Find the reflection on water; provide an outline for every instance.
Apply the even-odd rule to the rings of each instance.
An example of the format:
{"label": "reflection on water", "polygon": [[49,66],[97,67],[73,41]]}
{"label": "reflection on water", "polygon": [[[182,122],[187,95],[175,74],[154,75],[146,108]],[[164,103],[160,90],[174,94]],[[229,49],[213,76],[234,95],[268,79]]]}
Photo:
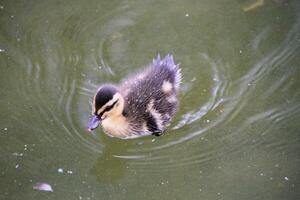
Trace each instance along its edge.
{"label": "reflection on water", "polygon": [[[87,3],[62,1],[42,2],[17,2],[5,1],[0,3],[0,64],[1,68],[0,175],[0,199],[100,199],[151,199],[155,198],[190,199],[200,198],[207,199],[259,199],[296,199],[300,196],[297,187],[299,183],[299,111],[300,18],[298,1],[223,1],[175,2],[95,1],[91,0]],[[92,96],[100,84],[108,82],[118,82],[144,65],[148,64],[157,53],[173,52],[176,61],[181,64],[183,79],[180,95],[180,110],[166,134],[160,137],[146,137],[130,140],[122,140],[108,137],[99,129],[95,135],[84,130],[91,111]],[[54,190],[51,194],[33,190],[36,183],[49,183]]]}

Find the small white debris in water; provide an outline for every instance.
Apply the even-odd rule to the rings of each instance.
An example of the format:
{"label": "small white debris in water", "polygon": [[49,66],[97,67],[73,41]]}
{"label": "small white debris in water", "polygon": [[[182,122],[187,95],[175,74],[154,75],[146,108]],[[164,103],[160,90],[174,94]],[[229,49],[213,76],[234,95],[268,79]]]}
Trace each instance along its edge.
{"label": "small white debris in water", "polygon": [[285,176],[284,179],[288,181],[289,179],[289,178]]}
{"label": "small white debris in water", "polygon": [[53,192],[52,186],[47,183],[37,183],[37,184],[33,186],[33,189],[42,191]]}
{"label": "small white debris in water", "polygon": [[246,84],[249,86],[251,86],[251,83]]}
{"label": "small white debris in water", "polygon": [[16,169],[19,168],[19,164],[18,163],[15,167]]}
{"label": "small white debris in water", "polygon": [[155,142],[155,139],[152,139],[151,142]]}
{"label": "small white debris in water", "polygon": [[279,164],[275,164],[275,167],[279,167]]}
{"label": "small white debris in water", "polygon": [[189,17],[189,14],[187,13],[184,15],[187,17]]}
{"label": "small white debris in water", "polygon": [[209,121],[211,120],[206,120],[207,123],[211,122]]}
{"label": "small white debris in water", "polygon": [[73,174],[73,171],[69,170],[66,172],[69,174]]}
{"label": "small white debris in water", "polygon": [[60,167],[57,171],[60,173],[63,173],[63,169],[61,168]]}
{"label": "small white debris in water", "polygon": [[239,50],[239,53],[242,54],[242,50]]}
{"label": "small white debris in water", "polygon": [[0,9],[4,9],[4,5],[3,7],[1,4]]}
{"label": "small white debris in water", "polygon": [[22,157],[23,155],[23,153],[19,153],[15,152],[11,155],[18,156]]}
{"label": "small white debris in water", "polygon": [[9,16],[12,18],[14,18],[14,15]]}
{"label": "small white debris in water", "polygon": [[4,131],[7,131],[8,129],[9,128],[4,128]]}
{"label": "small white debris in water", "polygon": [[5,52],[5,49],[1,49],[0,47],[0,52]]}
{"label": "small white debris in water", "polygon": [[264,176],[264,174],[262,173],[259,174],[262,176]]}

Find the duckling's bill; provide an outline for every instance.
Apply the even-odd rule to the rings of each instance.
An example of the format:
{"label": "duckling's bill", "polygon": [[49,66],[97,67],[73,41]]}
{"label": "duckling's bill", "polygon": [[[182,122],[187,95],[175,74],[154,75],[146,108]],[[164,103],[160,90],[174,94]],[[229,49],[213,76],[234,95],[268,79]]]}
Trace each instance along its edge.
{"label": "duckling's bill", "polygon": [[101,122],[101,119],[97,116],[95,114],[89,122],[88,125],[88,127],[87,127],[89,131],[91,131],[97,128]]}

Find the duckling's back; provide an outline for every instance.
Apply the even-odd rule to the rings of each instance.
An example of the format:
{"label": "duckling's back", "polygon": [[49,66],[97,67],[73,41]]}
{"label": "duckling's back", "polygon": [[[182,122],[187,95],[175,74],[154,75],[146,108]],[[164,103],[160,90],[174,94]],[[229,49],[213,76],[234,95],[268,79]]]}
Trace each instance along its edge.
{"label": "duckling's back", "polygon": [[139,73],[123,82],[121,86],[121,91],[124,96],[125,101],[124,116],[128,119],[130,126],[131,134],[138,136],[139,135],[154,133],[160,134],[169,124],[177,109],[178,103],[177,95],[181,80],[181,75],[179,66],[174,63],[172,55],[168,55],[163,59],[161,60],[159,54],[150,66]]}

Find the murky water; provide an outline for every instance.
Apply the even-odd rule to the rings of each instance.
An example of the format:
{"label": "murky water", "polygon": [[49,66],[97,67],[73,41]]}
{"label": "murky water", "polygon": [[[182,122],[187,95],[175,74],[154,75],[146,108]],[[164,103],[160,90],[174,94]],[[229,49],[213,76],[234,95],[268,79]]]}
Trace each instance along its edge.
{"label": "murky water", "polygon": [[[1,74],[0,123],[0,199],[91,199],[299,199],[300,139],[299,133],[300,123],[300,6],[299,0],[187,1],[54,1],[0,1],[0,70]],[[172,52],[176,62],[180,62],[184,78],[180,95],[180,109],[168,131],[161,137],[147,137],[130,140],[122,140],[105,136],[100,128],[94,136],[85,129],[91,111],[91,98],[100,83],[117,82],[142,66],[148,64],[157,53],[165,54]],[[47,183],[52,187],[53,192],[35,190],[37,183]]]}

